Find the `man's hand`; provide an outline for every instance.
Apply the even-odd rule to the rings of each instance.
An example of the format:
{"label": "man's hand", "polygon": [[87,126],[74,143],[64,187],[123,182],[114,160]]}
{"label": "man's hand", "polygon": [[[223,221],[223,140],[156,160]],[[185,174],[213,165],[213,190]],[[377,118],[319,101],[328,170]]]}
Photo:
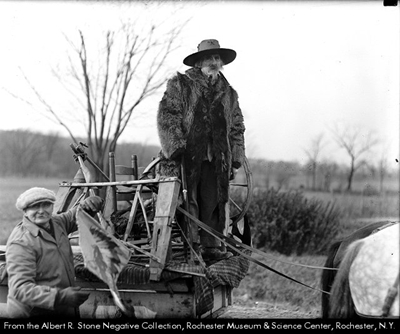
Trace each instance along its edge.
{"label": "man's hand", "polygon": [[232,168],[230,179],[230,180],[234,180],[238,172],[238,169],[234,168]]}
{"label": "man's hand", "polygon": [[101,210],[103,204],[103,200],[101,197],[97,196],[91,196],[87,198],[80,204],[80,205],[82,209],[91,214],[91,213],[95,213]]}
{"label": "man's hand", "polygon": [[58,291],[58,293],[55,302],[56,306],[64,306],[77,307],[83,303],[87,300],[90,294],[91,293],[80,291],[82,289],[79,287],[69,287]]}

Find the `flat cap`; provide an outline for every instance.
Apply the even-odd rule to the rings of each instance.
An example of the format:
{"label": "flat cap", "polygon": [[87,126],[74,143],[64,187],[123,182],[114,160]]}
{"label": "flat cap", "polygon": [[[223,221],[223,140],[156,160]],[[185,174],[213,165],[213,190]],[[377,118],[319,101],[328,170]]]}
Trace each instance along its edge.
{"label": "flat cap", "polygon": [[34,187],[29,189],[23,193],[19,196],[16,202],[16,208],[21,211],[22,211],[31,206],[41,202],[49,202],[54,203],[56,199],[55,194],[54,192],[48,189],[44,188],[36,187]]}

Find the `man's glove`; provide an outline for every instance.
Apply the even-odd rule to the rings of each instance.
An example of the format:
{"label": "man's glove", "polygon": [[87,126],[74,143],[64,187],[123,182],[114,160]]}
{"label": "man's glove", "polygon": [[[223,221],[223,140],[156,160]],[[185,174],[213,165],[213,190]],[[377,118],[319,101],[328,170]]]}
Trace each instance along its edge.
{"label": "man's glove", "polygon": [[92,215],[93,214],[101,210],[103,204],[103,200],[101,197],[97,196],[91,196],[87,198],[80,204],[81,208],[87,212]]}
{"label": "man's glove", "polygon": [[64,306],[77,307],[83,303],[88,299],[90,293],[81,291],[80,292],[81,288],[79,287],[69,287],[58,291],[55,302],[56,307],[57,306]]}

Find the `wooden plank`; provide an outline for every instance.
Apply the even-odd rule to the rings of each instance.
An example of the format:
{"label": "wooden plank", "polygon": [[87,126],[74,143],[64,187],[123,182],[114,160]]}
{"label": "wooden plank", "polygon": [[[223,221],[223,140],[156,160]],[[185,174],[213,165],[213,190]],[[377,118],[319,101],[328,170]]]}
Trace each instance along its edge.
{"label": "wooden plank", "polygon": [[138,162],[137,155],[132,155],[131,158],[131,165],[134,170],[134,179],[137,180],[138,178]]}
{"label": "wooden plank", "polygon": [[214,288],[214,305],[212,310],[203,314],[199,314],[196,316],[203,318],[215,318],[222,313],[223,313],[228,306],[232,305],[232,291],[231,287],[223,285],[220,285]]}
{"label": "wooden plank", "polygon": [[175,215],[178,200],[180,185],[179,179],[175,178],[169,182],[161,183],[159,184],[158,195],[156,205],[156,210],[154,220],[154,224],[151,253],[160,259],[159,263],[153,260],[150,261],[150,280],[160,281],[161,273],[167,261],[170,250],[170,243],[172,227],[172,221]]}
{"label": "wooden plank", "polygon": [[[107,187],[105,201],[103,212],[104,218],[109,221],[111,221],[111,217],[112,213],[116,210],[116,199],[115,190],[112,188],[114,187]],[[114,206],[115,204],[115,208]]]}
{"label": "wooden plank", "polygon": [[123,240],[126,242],[132,229],[137,210],[139,203],[140,198],[142,189],[144,187],[141,185],[140,184],[137,188],[133,201],[131,209],[129,216],[127,225],[126,230],[124,234]]}
{"label": "wooden plank", "polygon": [[[156,282],[152,281],[148,283],[142,284],[136,284],[118,283],[117,287],[122,290],[126,289],[139,290],[145,291],[146,290],[150,291],[163,292],[181,293],[190,291],[188,284],[186,279],[177,279],[172,281],[167,282],[163,281]],[[77,285],[83,288],[108,289],[107,285],[101,281],[91,282],[79,278],[75,280]],[[4,283],[7,284],[7,282]]]}
{"label": "wooden plank", "polygon": [[[168,293],[147,293],[130,291],[120,291],[121,298],[126,302],[134,306],[143,306],[152,311],[157,313],[157,318],[189,318],[194,316],[194,299],[192,294],[188,293],[176,293],[172,295]],[[117,308],[110,293],[105,291],[98,291],[94,290],[90,292],[88,300],[80,306],[80,314],[81,318],[112,318],[117,316]]]}
{"label": "wooden plank", "polygon": [[118,185],[122,186],[143,185],[155,183],[159,183],[161,182],[158,177],[155,178],[142,180],[120,181],[97,182],[87,182],[83,183],[69,182],[63,182],[59,183],[59,187],[76,187],[80,188],[85,187],[93,187],[100,188],[106,186],[118,186]]}
{"label": "wooden plank", "polygon": [[130,177],[130,179],[134,179],[135,175],[135,170],[134,168],[122,165],[115,165],[115,174],[118,175],[125,175]]}
{"label": "wooden plank", "polygon": [[[150,294],[153,291],[157,292],[172,293],[189,293],[190,289],[185,279],[179,279],[167,282],[165,281],[154,282],[152,281],[148,283],[142,284],[135,284],[119,283],[117,286],[118,289],[125,290],[135,290],[148,291]],[[85,289],[109,289],[107,285],[103,282],[99,281],[88,281],[80,278],[76,278],[76,285],[81,287]],[[8,279],[7,275],[0,284],[0,301],[1,303],[2,297],[7,296],[8,286]],[[189,280],[192,278],[188,278]]]}
{"label": "wooden plank", "polygon": [[[108,186],[106,191],[106,195],[104,208],[103,213],[106,220],[111,221],[111,214],[117,210],[116,188],[116,186]],[[109,181],[116,181],[115,166],[115,156],[114,152],[109,152]]]}

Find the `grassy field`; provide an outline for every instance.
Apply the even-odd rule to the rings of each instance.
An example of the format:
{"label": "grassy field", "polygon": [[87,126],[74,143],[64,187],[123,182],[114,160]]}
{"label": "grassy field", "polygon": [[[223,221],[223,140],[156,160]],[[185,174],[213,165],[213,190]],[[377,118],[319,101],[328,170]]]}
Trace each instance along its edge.
{"label": "grassy field", "polygon": [[339,193],[307,192],[304,192],[304,195],[309,198],[317,198],[322,201],[335,203],[335,205],[341,210],[341,218],[340,235],[342,236],[346,235],[370,222],[382,220],[399,220],[399,194],[389,194],[365,196],[357,194]]}
{"label": "grassy field", "polygon": [[[251,263],[249,271],[238,288],[234,289],[234,297],[237,302],[249,305],[258,301],[262,301],[279,305],[289,304],[310,313],[314,316],[318,316],[321,293],[304,287],[279,276],[261,267]],[[333,201],[342,211],[340,234],[346,235],[365,224],[374,221],[390,219],[399,221],[399,195],[365,196],[350,194],[335,194],[316,192],[303,192],[306,197],[316,197],[326,202]],[[0,178],[0,217],[1,221],[0,244],[5,244],[14,226],[20,221],[22,214],[15,207],[15,203],[19,195],[24,191],[33,186],[45,187],[57,192],[60,179],[50,179],[38,178],[32,179]],[[252,255],[273,268],[308,285],[319,288],[321,270],[304,268],[280,263],[275,261],[266,261],[256,255]],[[304,255],[300,256],[286,256],[276,253],[268,252],[274,257],[292,262],[320,266],[324,264],[325,256]]]}
{"label": "grassy field", "polygon": [[326,202],[328,201],[336,203],[336,206],[340,208],[342,212],[342,218],[345,219],[371,218],[384,217],[399,217],[399,196],[394,194],[390,195],[386,194],[380,195],[373,195],[369,196],[353,194],[343,193],[306,192],[303,193],[310,198],[314,197]]}
{"label": "grassy field", "polygon": [[[234,299],[237,304],[248,305],[254,305],[258,302],[267,302],[279,306],[286,305],[290,305],[290,309],[297,309],[309,314],[313,317],[319,317],[320,309],[321,292],[303,286],[295,282],[289,280],[251,262],[248,273],[237,288],[233,290]],[[258,255],[253,255],[253,257],[263,262],[272,268],[314,288],[320,288],[319,284],[322,270],[295,266],[275,261],[267,260]],[[266,252],[266,253],[280,260],[309,265],[318,266],[323,266],[325,260],[325,256],[315,256],[311,255],[295,256],[287,256],[274,252]]]}

